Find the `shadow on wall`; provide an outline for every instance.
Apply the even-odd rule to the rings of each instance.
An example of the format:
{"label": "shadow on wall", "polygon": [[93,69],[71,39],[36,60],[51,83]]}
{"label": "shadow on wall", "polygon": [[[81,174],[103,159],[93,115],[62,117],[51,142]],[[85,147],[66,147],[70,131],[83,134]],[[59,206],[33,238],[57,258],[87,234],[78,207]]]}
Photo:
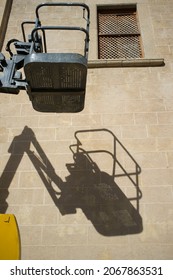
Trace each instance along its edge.
{"label": "shadow on wall", "polygon": [[[55,172],[53,167],[37,140],[33,131],[29,128],[25,127],[21,134],[13,139],[8,152],[11,154],[0,179],[0,212],[5,213],[8,207],[6,200],[9,193],[9,187],[25,152],[33,164],[44,184],[52,199],[62,215],[76,213],[76,208],[81,208],[86,217],[90,220],[97,231],[101,234],[107,236],[112,236],[139,233],[142,231],[142,219],[139,213],[139,200],[142,196],[138,183],[138,177],[141,170],[137,163],[126,149],[111,131],[105,129],[77,131],[75,134],[76,144],[70,146],[73,156],[74,162],[66,165],[69,175],[64,182]],[[90,137],[96,133],[107,134],[111,136],[112,142],[111,146],[113,150],[111,152],[105,149],[86,149],[87,144],[92,142]],[[123,191],[119,187],[116,182],[121,177],[126,177],[131,183],[135,192],[135,196],[131,198],[127,198]],[[99,168],[99,163],[92,159],[98,155],[108,155],[112,161],[112,171],[109,173]],[[134,166],[134,171],[127,172],[117,157],[117,150],[119,146]],[[31,151],[30,146],[31,142],[38,153]],[[136,201],[136,208],[132,205],[131,200]],[[86,135],[90,135],[88,139]],[[15,146],[15,154],[14,151],[14,144]]]}

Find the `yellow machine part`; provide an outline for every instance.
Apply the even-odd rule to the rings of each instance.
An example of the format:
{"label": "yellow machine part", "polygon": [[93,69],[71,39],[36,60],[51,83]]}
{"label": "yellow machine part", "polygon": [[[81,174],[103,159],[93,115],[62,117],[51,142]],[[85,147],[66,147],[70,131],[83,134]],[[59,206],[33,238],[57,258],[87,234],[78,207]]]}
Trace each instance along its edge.
{"label": "yellow machine part", "polygon": [[14,215],[12,214],[0,214],[0,260],[19,260],[20,258],[20,239],[18,227],[16,219]]}

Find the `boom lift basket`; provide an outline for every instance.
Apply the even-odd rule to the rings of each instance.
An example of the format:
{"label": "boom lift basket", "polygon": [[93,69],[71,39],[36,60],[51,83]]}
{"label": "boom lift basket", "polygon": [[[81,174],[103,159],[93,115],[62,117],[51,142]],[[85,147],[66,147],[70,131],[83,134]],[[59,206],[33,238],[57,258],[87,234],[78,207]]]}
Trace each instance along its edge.
{"label": "boom lift basket", "polygon": [[[84,107],[86,85],[87,73],[87,67],[89,43],[89,24],[90,12],[88,6],[82,3],[44,3],[37,6],[35,11],[36,15],[36,19],[34,22],[26,21],[21,24],[24,42],[21,42],[15,39],[10,40],[7,44],[6,50],[10,53],[11,57],[8,61],[1,52],[0,57],[0,66],[3,73],[2,77],[0,77],[0,92],[14,94],[18,94],[20,90],[26,89],[34,109],[41,112],[80,112]],[[88,16],[83,17],[86,21],[86,28],[71,26],[42,26],[39,15],[39,10],[45,6],[69,6],[81,7]],[[84,54],[74,53],[47,53],[46,34],[46,30],[72,30],[84,32],[85,37],[84,44]],[[28,38],[26,43],[25,29],[24,28],[26,24],[34,24],[35,26]],[[21,72],[17,71],[22,68],[24,69],[25,79],[22,79]],[[10,47],[13,43],[16,50],[16,54],[13,54]]]}

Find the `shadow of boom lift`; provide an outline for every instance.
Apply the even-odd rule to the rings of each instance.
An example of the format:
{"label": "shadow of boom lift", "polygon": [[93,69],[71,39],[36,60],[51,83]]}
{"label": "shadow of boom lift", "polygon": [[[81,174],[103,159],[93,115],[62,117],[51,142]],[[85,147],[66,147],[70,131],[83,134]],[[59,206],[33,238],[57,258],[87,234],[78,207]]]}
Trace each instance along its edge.
{"label": "shadow of boom lift", "polygon": [[[6,199],[8,196],[8,189],[11,183],[24,154],[26,153],[37,171],[52,199],[62,215],[76,213],[77,208],[80,208],[99,233],[106,236],[112,236],[138,233],[142,231],[142,219],[139,213],[139,200],[142,195],[138,183],[138,176],[141,171],[139,166],[129,153],[112,132],[106,129],[90,130],[77,131],[75,134],[76,144],[69,146],[73,154],[74,163],[66,164],[69,174],[64,182],[56,173],[55,170],[37,140],[33,131],[26,126],[20,135],[15,137],[9,149],[10,157],[0,179],[0,196],[1,212],[5,213],[8,206]],[[98,150],[88,151],[82,148],[82,143],[79,139],[79,135],[86,133],[96,133],[94,132],[109,133],[113,139],[113,153],[106,150]],[[98,164],[92,160],[92,154],[110,155],[113,162],[112,175],[100,170]],[[136,193],[135,197],[128,199],[116,182],[116,178],[124,176],[130,180],[134,187]],[[135,171],[131,172],[126,171],[116,156],[116,150],[118,145],[121,147],[135,166]],[[123,171],[121,174],[116,172],[116,165]],[[31,142],[37,152],[33,152],[30,148]],[[132,205],[131,200],[136,201],[136,208]]]}

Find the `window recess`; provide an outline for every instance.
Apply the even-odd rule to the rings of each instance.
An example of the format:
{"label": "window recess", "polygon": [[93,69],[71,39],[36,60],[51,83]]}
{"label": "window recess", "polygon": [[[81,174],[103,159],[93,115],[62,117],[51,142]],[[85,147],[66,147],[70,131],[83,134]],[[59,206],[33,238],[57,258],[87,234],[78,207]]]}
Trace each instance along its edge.
{"label": "window recess", "polygon": [[98,59],[122,59],[141,58],[142,54],[141,37],[138,25],[136,7],[134,4],[131,8],[109,7],[98,7],[97,11],[98,27]]}

